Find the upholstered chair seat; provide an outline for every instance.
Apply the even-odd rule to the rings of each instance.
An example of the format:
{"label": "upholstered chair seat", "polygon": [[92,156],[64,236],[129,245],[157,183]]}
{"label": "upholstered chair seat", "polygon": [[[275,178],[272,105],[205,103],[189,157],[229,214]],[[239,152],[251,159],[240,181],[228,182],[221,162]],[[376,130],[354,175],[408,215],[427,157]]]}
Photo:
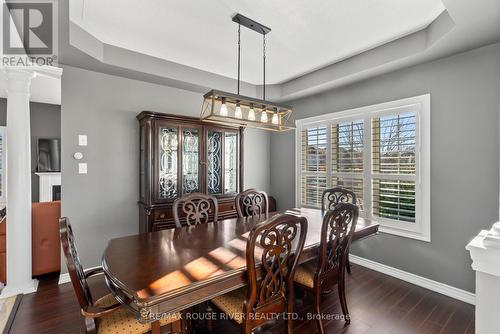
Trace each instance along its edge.
{"label": "upholstered chair seat", "polygon": [[243,324],[243,304],[246,298],[247,294],[247,288],[242,288],[217,297],[216,297],[211,300],[219,309],[225,313],[230,316],[230,318],[239,324]]}
{"label": "upholstered chair seat", "polygon": [[304,286],[312,288],[314,287],[314,277],[317,266],[317,261],[313,260],[300,265],[297,267],[294,278],[294,281]]}
{"label": "upholstered chair seat", "polygon": [[[151,329],[151,324],[142,324],[138,322],[134,314],[124,307],[121,307],[116,311],[98,318],[98,334],[137,334],[148,333]],[[95,301],[95,306],[102,307],[102,308],[110,306],[116,303],[116,300],[111,293]],[[181,316],[178,312],[168,317],[165,317],[160,320],[160,326],[165,326],[175,321],[180,320]]]}

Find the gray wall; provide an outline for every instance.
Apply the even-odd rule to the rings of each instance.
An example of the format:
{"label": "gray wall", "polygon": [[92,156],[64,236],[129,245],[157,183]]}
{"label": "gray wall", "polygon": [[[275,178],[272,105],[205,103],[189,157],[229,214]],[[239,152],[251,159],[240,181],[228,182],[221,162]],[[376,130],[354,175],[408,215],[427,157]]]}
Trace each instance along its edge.
{"label": "gray wall", "polygon": [[[70,218],[74,229],[82,262],[87,267],[100,265],[101,257],[108,240],[117,237],[137,233],[139,228],[138,219],[138,168],[139,158],[137,114],[143,110],[149,110],[182,115],[199,116],[202,100],[201,94],[178,89],[65,66],[62,79],[62,214]],[[255,187],[269,191],[270,155],[270,135],[263,131],[247,129],[245,133],[244,151],[245,173],[245,187]],[[77,162],[72,158],[75,151],[81,151],[85,156],[82,161],[88,163],[88,174],[84,175],[77,174]],[[88,147],[78,147],[78,134],[88,134]]]}
{"label": "gray wall", "polygon": [[[454,56],[391,73],[346,87],[287,103],[295,106],[296,119],[430,93],[431,100],[431,243],[386,234],[382,234],[357,242],[352,248],[352,253],[378,262],[469,291],[474,291],[474,277],[469,256],[464,247],[481,229],[488,228],[498,219],[499,175],[500,43]],[[271,138],[271,190],[282,208],[294,205],[295,191],[294,132],[282,134],[273,134]]]}
{"label": "gray wall", "polygon": [[[30,117],[32,145],[31,154],[31,165],[33,173],[36,169],[37,165],[37,142],[38,138],[61,138],[61,107],[58,105],[30,102]],[[0,98],[0,126],[5,126],[6,124],[7,99]],[[39,198],[38,189],[38,177],[34,173],[32,176],[32,202],[38,202]]]}

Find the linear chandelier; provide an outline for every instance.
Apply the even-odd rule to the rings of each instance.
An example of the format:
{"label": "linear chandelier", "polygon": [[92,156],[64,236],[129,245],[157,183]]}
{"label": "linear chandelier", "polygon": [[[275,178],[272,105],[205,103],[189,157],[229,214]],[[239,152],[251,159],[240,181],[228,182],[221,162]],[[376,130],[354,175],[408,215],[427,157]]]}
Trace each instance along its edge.
{"label": "linear chandelier", "polygon": [[[294,123],[291,118],[293,110],[290,106],[278,104],[265,100],[266,86],[266,35],[271,29],[240,14],[236,14],[231,20],[238,24],[238,71],[237,94],[230,93],[216,90],[212,90],[204,95],[200,119],[221,124],[231,124],[276,131],[284,131],[295,129]],[[240,95],[240,64],[241,42],[241,25],[255,31],[263,36],[263,100]]]}

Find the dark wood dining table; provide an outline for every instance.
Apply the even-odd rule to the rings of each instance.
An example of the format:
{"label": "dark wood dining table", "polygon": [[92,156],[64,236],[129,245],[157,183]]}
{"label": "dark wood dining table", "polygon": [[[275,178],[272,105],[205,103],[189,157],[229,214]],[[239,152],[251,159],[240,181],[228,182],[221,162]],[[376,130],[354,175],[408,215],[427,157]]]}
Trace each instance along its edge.
{"label": "dark wood dining table", "polygon": [[[108,244],[103,254],[102,263],[105,272],[107,284],[117,299],[136,313],[140,322],[154,322],[156,318],[150,315],[163,315],[183,310],[220,295],[239,288],[245,285],[246,262],[245,257],[246,242],[250,231],[256,222],[251,219],[235,218],[196,226],[177,228],[113,239]],[[308,223],[308,232],[300,262],[305,262],[316,257],[319,244],[323,214],[319,209],[295,208],[279,212],[307,217]],[[378,223],[359,217],[352,241],[378,233]]]}

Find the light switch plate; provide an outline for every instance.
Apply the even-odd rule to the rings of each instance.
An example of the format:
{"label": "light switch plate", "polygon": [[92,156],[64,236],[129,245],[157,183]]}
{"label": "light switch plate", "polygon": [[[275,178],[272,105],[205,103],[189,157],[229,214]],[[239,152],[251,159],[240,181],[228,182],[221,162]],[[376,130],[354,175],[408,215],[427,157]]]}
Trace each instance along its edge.
{"label": "light switch plate", "polygon": [[79,174],[87,174],[87,163],[79,163],[78,166],[78,170]]}
{"label": "light switch plate", "polygon": [[87,146],[87,135],[78,135],[78,138],[79,146]]}

